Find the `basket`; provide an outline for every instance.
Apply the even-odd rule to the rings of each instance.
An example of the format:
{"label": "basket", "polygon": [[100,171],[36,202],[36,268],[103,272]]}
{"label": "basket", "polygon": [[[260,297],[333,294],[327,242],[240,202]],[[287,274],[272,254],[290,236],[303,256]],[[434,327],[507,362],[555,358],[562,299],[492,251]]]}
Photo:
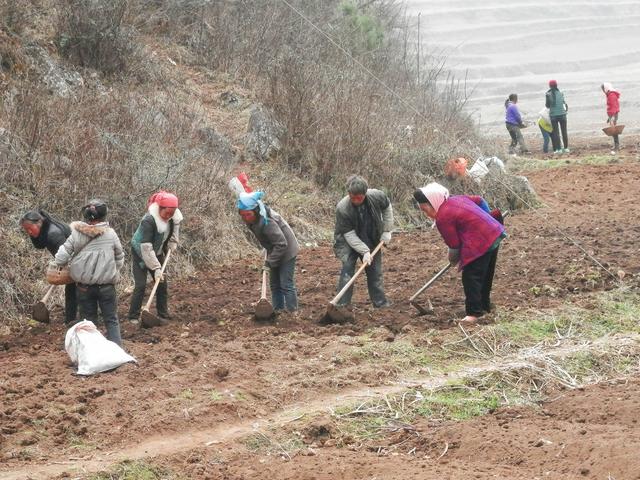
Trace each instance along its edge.
{"label": "basket", "polygon": [[624,129],[625,125],[614,125],[606,127],[601,130],[608,136],[620,135]]}
{"label": "basket", "polygon": [[50,263],[47,268],[46,273],[46,279],[49,284],[58,285],[64,285],[74,283],[74,281],[71,277],[70,272],[68,266],[62,267],[57,266],[55,263]]}

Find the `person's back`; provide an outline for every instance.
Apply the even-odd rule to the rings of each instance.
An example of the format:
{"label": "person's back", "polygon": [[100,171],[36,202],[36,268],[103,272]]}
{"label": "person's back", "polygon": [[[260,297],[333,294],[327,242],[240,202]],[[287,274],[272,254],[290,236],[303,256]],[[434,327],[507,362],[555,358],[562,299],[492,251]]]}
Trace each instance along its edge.
{"label": "person's back", "polygon": [[[460,266],[463,267],[484,254],[501,235],[504,231],[504,227],[488,213],[481,208],[467,196],[460,195],[449,197],[442,205],[437,213],[436,226],[450,248],[460,248]],[[460,244],[455,244],[458,239]]]}
{"label": "person's back", "polygon": [[71,252],[66,250],[70,247],[65,244],[59,258],[66,259],[70,254],[70,275],[78,283],[89,285],[116,284],[119,278],[119,272],[124,260],[124,255],[119,238],[116,233],[107,222],[92,224],[78,221],[71,224]]}
{"label": "person's back", "polygon": [[94,322],[98,322],[98,306],[101,312],[107,331],[107,338],[120,346],[122,343],[119,322],[117,315],[117,294],[115,286],[119,278],[118,271],[124,263],[124,253],[118,236],[106,221],[108,209],[106,203],[95,198],[82,208],[82,215],[86,222],[72,222],[71,227],[71,234],[55,255],[55,263],[60,266],[69,265],[71,277],[77,284],[77,295],[81,318]]}
{"label": "person's back", "polygon": [[[546,93],[545,100],[545,105],[550,111],[550,118],[553,130],[552,133],[552,140],[554,153],[558,154],[563,153],[570,153],[569,146],[567,128],[567,117],[568,107],[563,93],[558,88],[557,80],[549,80],[549,89]],[[562,134],[562,144],[560,140],[560,130]],[[562,147],[564,145],[564,151]]]}
{"label": "person's back", "polygon": [[270,254],[270,265],[272,262],[276,266],[291,259],[297,255],[299,251],[299,244],[292,229],[283,217],[271,208],[267,207],[266,209],[269,221],[266,224],[263,220],[248,226],[256,237],[261,246],[267,250]]}

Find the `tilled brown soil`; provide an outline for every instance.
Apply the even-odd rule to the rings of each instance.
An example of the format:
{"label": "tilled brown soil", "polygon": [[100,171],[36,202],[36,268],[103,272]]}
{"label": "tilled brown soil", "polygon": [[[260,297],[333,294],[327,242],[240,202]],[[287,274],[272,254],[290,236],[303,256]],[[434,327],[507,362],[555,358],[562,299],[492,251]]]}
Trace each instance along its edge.
{"label": "tilled brown soil", "polygon": [[[406,299],[445,263],[446,249],[435,229],[396,235],[384,258],[386,291],[395,306],[382,310],[371,309],[361,281],[354,300],[355,321],[342,325],[320,326],[318,322],[334,293],[339,266],[328,245],[304,250],[299,256],[297,274],[301,308],[297,314],[283,314],[273,323],[257,324],[252,317],[252,305],[259,296],[259,261],[245,258],[171,285],[172,325],[147,331],[122,322],[126,349],[138,359],[139,366],[126,365],[114,372],[89,378],[75,377],[62,347],[64,332],[60,325],[60,311],[54,312],[52,326],[36,326],[16,336],[0,338],[0,357],[3,369],[0,379],[0,479],[3,472],[29,472],[31,466],[78,459],[82,461],[129,448],[150,437],[171,440],[172,435],[266,418],[292,404],[338,394],[343,390],[382,385],[406,375],[393,364],[358,361],[350,354],[359,342],[357,336],[369,331],[373,337],[390,341],[404,336],[419,344],[419,337],[431,329],[450,329],[451,321],[464,314],[459,273],[450,272],[427,292],[436,310],[432,316],[418,317]],[[508,237],[500,251],[493,300],[501,309],[549,308],[565,303],[587,304],[586,292],[611,288],[623,272],[626,283],[637,284],[640,265],[637,239],[640,227],[635,210],[640,163],[626,163],[613,165],[575,167],[530,173],[529,178],[547,206],[536,211],[517,212],[507,220]],[[273,465],[275,478],[312,478],[311,471],[316,470],[315,478],[369,478],[361,474],[367,462],[344,451],[334,451],[330,457],[296,457],[297,477],[291,466]],[[393,478],[418,459],[405,464],[401,458],[370,459],[379,478]],[[484,455],[485,470],[513,479],[514,464]],[[558,231],[558,227],[598,258],[613,276],[600,269]],[[252,478],[249,465],[242,474],[244,459],[227,478]],[[454,477],[459,466],[453,461],[447,465],[438,464],[443,475]],[[457,458],[467,450],[453,448],[442,460]],[[504,440],[501,428],[488,441],[489,445]],[[543,418],[554,427],[554,418],[532,415],[532,423]],[[576,409],[583,405],[578,391],[575,395]],[[128,299],[122,298],[122,319]],[[535,464],[536,455],[522,461]],[[340,473],[340,463],[352,473]],[[255,469],[269,466],[258,462]]]}
{"label": "tilled brown soil", "polygon": [[412,426],[412,430],[402,430],[364,448],[337,448],[333,446],[317,446],[301,451],[290,460],[279,454],[257,456],[249,454],[241,449],[213,447],[194,450],[187,454],[165,459],[166,464],[185,472],[193,478],[202,478],[235,480],[266,477],[287,480],[374,479],[488,479],[492,478],[505,479],[640,479],[640,431],[638,412],[640,405],[640,377],[632,380],[613,381],[568,392],[560,392],[556,398],[536,408],[528,407],[502,408],[493,413],[467,421],[438,424],[423,420]]}

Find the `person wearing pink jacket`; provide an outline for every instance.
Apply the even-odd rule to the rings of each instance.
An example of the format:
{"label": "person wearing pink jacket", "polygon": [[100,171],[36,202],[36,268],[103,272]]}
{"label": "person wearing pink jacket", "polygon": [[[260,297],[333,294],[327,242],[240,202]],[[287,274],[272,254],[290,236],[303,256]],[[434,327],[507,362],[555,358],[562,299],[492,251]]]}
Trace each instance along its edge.
{"label": "person wearing pink jacket", "polygon": [[449,263],[459,264],[465,296],[465,306],[466,316],[461,322],[468,324],[476,323],[478,318],[492,309],[490,297],[500,241],[506,236],[504,227],[501,223],[502,218],[498,211],[490,212],[487,202],[481,196],[468,196],[464,195],[450,196],[448,189],[437,183],[431,183],[413,192],[413,196],[419,207],[427,216],[435,221],[435,225],[449,249]]}
{"label": "person wearing pink jacket", "polygon": [[[612,87],[611,83],[606,82],[601,85],[601,88],[605,95],[607,100],[606,109],[608,117],[607,121],[611,126],[615,126],[617,123],[618,117],[620,110],[619,97],[620,99],[620,93]],[[614,147],[611,153],[614,154],[619,151],[619,135],[613,135]]]}

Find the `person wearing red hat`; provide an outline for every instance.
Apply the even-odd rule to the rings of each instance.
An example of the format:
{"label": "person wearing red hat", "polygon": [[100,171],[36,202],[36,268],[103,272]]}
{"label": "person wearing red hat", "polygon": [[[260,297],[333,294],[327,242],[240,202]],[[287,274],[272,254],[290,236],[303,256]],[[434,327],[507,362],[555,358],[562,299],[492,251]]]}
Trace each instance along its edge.
{"label": "person wearing red hat", "polygon": [[[549,80],[549,89],[546,93],[545,98],[545,106],[550,109],[550,117],[552,128],[552,143],[555,154],[570,153],[568,142],[567,125],[567,118],[568,106],[565,100],[564,95],[558,88],[557,80]],[[562,133],[562,145],[560,141],[560,130]],[[564,145],[564,150],[561,146]]]}
{"label": "person wearing red hat", "polygon": [[142,305],[148,274],[154,279],[161,278],[156,294],[156,308],[159,317],[165,321],[169,319],[168,306],[168,288],[166,280],[161,273],[161,266],[168,251],[176,251],[179,240],[179,228],[183,217],[178,207],[179,203],[177,196],[169,192],[161,191],[151,195],[147,205],[147,210],[131,240],[132,254],[132,271],[135,284],[128,314],[128,319],[134,323],[138,322]]}
{"label": "person wearing red hat", "polygon": [[[606,105],[607,117],[607,123],[612,126],[617,125],[618,116],[620,111],[620,106],[619,99],[621,93],[614,89],[611,83],[606,82],[601,85],[601,88],[607,99]],[[620,147],[619,144],[619,135],[613,135],[614,145],[613,149],[611,153],[614,154],[618,152]]]}

